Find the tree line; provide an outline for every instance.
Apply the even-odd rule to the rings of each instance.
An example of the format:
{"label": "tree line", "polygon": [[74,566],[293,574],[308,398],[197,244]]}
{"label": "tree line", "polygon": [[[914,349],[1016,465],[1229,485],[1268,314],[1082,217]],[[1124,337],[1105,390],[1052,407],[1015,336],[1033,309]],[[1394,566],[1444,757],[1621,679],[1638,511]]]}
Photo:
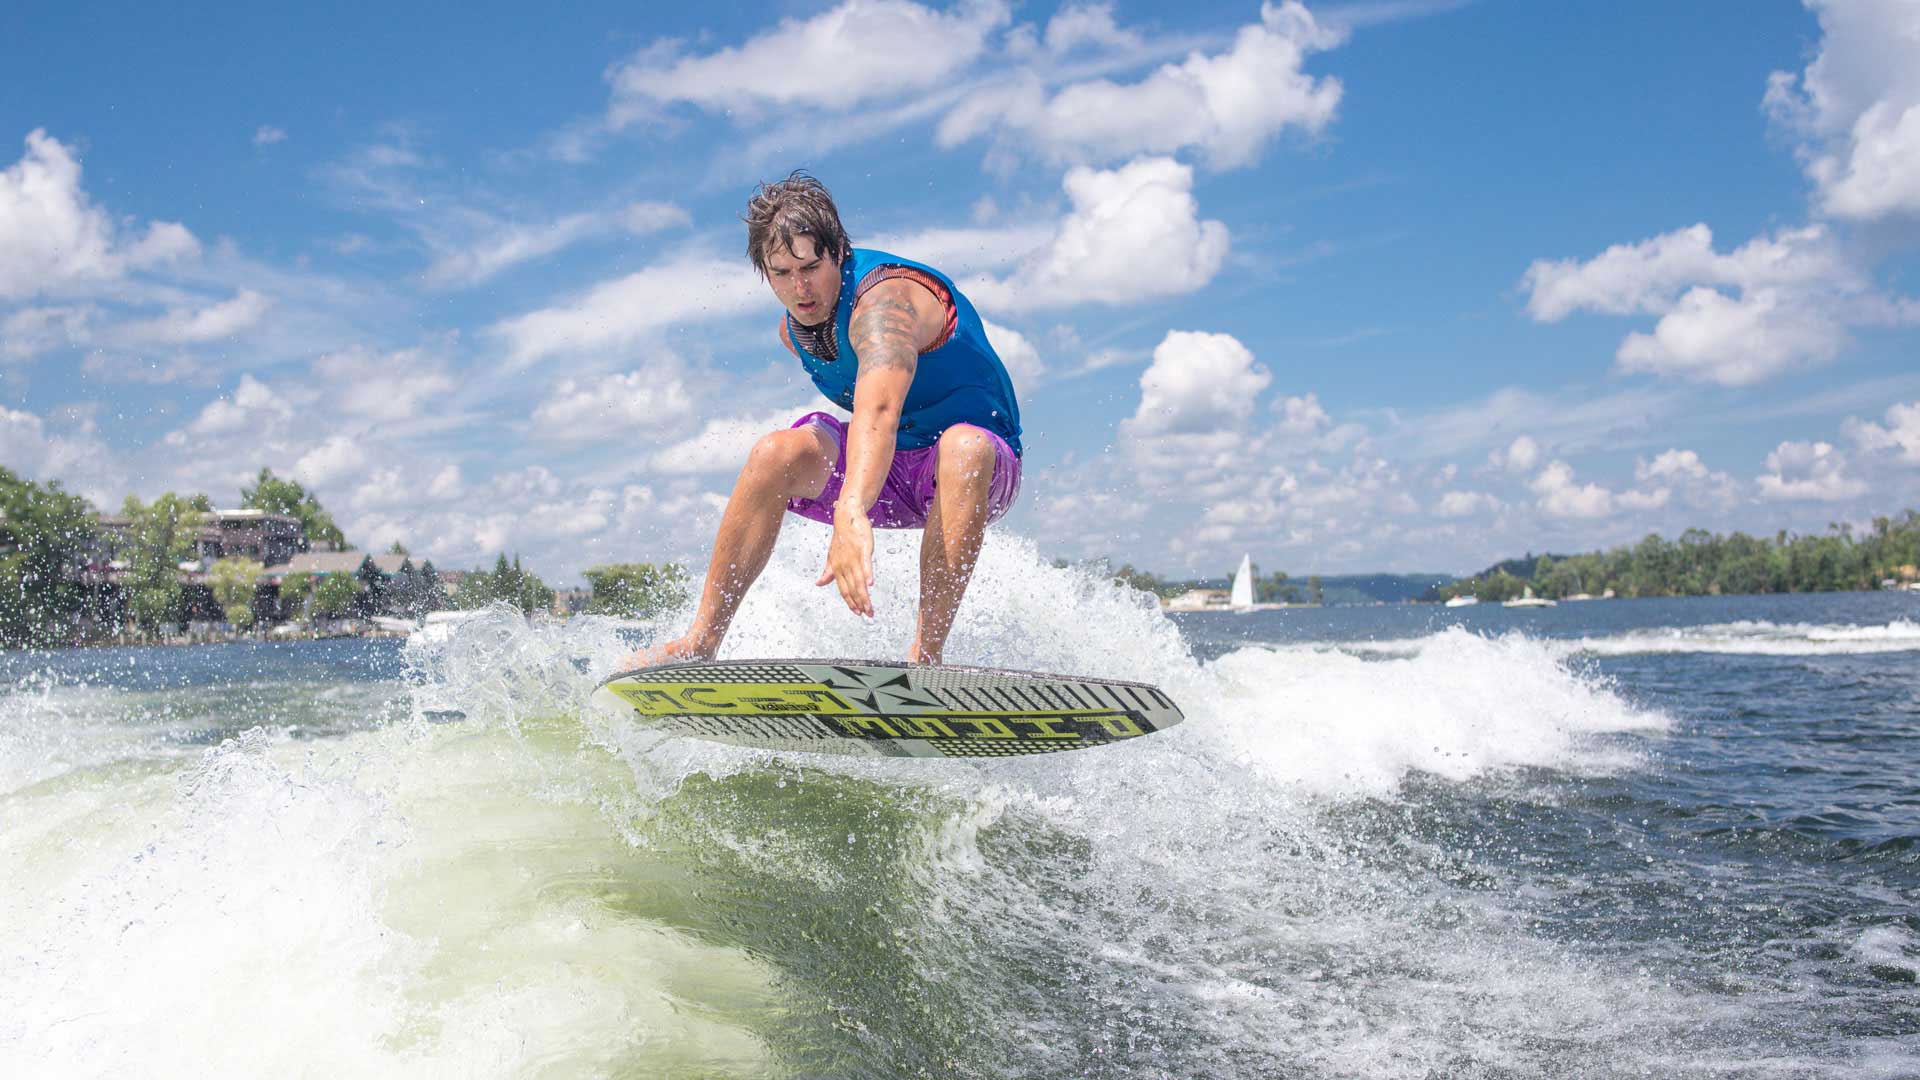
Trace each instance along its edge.
{"label": "tree line", "polygon": [[1858,533],[1849,523],[1832,524],[1823,534],[1798,535],[1782,530],[1772,537],[1756,537],[1740,532],[1722,535],[1694,528],[1672,541],[1652,533],[1637,543],[1584,554],[1534,556],[1502,562],[1475,576],[1432,589],[1423,599],[1440,600],[1467,594],[1489,603],[1513,599],[1530,587],[1537,596],[1557,600],[1576,595],[1642,597],[1870,590],[1884,581],[1920,581],[1920,511],[1909,509],[1898,515],[1873,518],[1871,529]]}
{"label": "tree line", "polygon": [[[193,621],[221,622],[243,631],[271,622],[364,618],[380,615],[416,617],[448,607],[477,608],[501,601],[527,613],[552,608],[556,591],[502,553],[492,570],[474,569],[454,591],[429,559],[417,565],[398,542],[390,552],[403,558],[396,573],[386,574],[369,554],[352,574],[283,573],[276,583],[261,562],[241,557],[224,557],[207,566],[203,581],[193,581],[180,569],[195,560],[200,529],[214,508],[208,495],[164,493],[149,504],[130,494],[119,509],[126,526],[110,537],[87,500],[64,490],[58,480],[38,484],[0,465],[0,645],[41,647],[128,636],[153,638]],[[585,573],[592,586],[588,612],[645,618],[685,600],[688,576],[681,566],[632,563],[594,567]],[[337,551],[355,550],[313,493],[263,467],[254,483],[241,490],[241,508],[291,516],[300,523],[306,548],[321,543]]]}

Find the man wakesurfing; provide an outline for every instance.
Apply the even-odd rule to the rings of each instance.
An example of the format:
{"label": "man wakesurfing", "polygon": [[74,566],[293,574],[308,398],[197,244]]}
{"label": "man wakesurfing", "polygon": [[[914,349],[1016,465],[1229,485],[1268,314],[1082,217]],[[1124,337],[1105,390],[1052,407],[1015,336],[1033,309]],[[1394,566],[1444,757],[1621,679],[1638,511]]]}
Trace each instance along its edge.
{"label": "man wakesurfing", "polygon": [[786,310],[778,335],[827,398],[853,414],[850,423],[817,411],[757,440],[733,489],[718,530],[695,618],[686,635],[635,653],[628,666],[714,658],[747,591],[765,567],[787,512],[833,525],[820,585],[834,584],[851,612],[872,618],[873,528],[922,528],[918,621],[907,659],[916,663],[938,663],[989,525],[1005,514],[1019,493],[1022,451],[1018,408],[1011,382],[973,306],[946,275],[933,268],[879,251],[852,248],[828,190],[812,176],[797,170],[780,183],[759,185],[745,210],[749,259]]}

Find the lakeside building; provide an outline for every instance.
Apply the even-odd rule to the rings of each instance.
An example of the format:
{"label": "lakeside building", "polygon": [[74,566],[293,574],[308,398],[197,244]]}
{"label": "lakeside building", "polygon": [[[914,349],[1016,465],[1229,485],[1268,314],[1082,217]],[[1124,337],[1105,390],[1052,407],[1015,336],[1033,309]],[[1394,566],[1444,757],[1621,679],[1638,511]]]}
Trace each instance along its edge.
{"label": "lakeside building", "polygon": [[300,573],[321,577],[332,575],[356,576],[369,558],[383,577],[392,578],[400,574],[403,567],[411,561],[411,556],[394,554],[375,554],[358,551],[328,551],[324,552],[302,552],[293,556],[284,566],[272,568],[272,573],[279,576]]}
{"label": "lakeside building", "polygon": [[1214,589],[1198,588],[1189,590],[1163,602],[1162,606],[1166,611],[1231,610],[1231,591],[1224,589]]}
{"label": "lakeside building", "polygon": [[[300,574],[316,579],[341,577],[358,580],[369,560],[384,586],[415,587],[415,577],[430,560],[411,561],[409,556],[337,549],[315,550],[298,517],[252,509],[218,510],[200,512],[187,557],[177,565],[177,580],[185,590],[184,605],[188,637],[209,635],[222,620],[222,612],[212,593],[211,570],[221,559],[244,559],[259,564],[263,571],[257,580],[253,607],[259,620],[273,622],[294,616],[293,604],[280,593],[289,576]],[[114,620],[125,618],[123,590],[131,567],[134,519],[123,515],[95,514],[96,538],[76,576],[91,588],[107,590],[107,608],[121,613]],[[436,572],[442,603],[457,590],[465,572]]]}
{"label": "lakeside building", "polygon": [[[297,555],[310,551],[310,542],[299,519],[293,516],[251,509],[216,510],[203,514],[193,542],[193,561],[201,569],[223,558],[246,558],[270,568],[287,563]],[[123,562],[125,552],[130,545],[128,534],[133,524],[131,518],[119,515],[96,515],[95,520],[101,538],[100,563]]]}

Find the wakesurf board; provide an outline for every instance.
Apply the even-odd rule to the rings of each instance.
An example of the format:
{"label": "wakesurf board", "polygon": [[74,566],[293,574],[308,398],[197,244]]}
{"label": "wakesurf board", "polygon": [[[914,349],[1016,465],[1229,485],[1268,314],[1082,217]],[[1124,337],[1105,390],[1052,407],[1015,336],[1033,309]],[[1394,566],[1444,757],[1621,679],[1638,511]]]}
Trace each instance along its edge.
{"label": "wakesurf board", "polygon": [[629,717],[646,726],[686,736],[745,747],[871,757],[992,758],[1044,754],[1109,745],[1165,730],[1183,721],[1181,711],[1161,690],[1145,683],[987,668],[865,661],[788,659],[712,661],[666,664],[616,674],[602,682],[591,697],[593,707]]}

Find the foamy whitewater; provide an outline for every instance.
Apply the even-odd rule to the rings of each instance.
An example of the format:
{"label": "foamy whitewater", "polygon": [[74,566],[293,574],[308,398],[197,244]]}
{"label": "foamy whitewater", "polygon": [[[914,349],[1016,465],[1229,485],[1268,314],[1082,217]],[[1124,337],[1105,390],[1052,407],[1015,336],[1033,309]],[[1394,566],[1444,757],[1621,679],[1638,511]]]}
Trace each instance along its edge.
{"label": "foamy whitewater", "polygon": [[[1913,747],[1920,613],[1813,597],[1794,604],[1570,605],[1540,613],[1338,608],[1168,619],[1143,596],[1045,562],[1022,540],[992,537],[948,654],[953,661],[1152,680],[1184,707],[1187,724],[1123,746],[1028,760],[880,762],[757,752],[667,737],[585,708],[591,688],[648,634],[598,619],[532,625],[505,610],[415,639],[5,656],[0,744],[0,1076],[1036,1076],[1920,1076],[1913,992],[1920,969],[1920,759]],[[882,540],[878,619],[862,623],[813,585],[825,532],[796,526],[744,609],[723,656],[899,656],[912,629],[912,538]]]}

